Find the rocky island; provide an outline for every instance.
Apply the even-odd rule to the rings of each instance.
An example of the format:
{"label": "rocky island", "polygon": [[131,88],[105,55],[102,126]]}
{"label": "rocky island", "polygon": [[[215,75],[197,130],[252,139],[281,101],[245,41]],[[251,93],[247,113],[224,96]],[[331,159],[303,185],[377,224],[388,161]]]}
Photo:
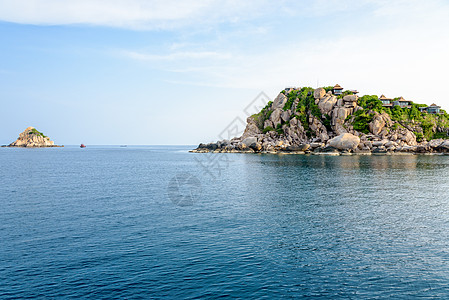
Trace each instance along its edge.
{"label": "rocky island", "polygon": [[54,142],[50,140],[50,138],[46,136],[33,127],[28,127],[21,133],[19,135],[18,139],[12,143],[6,146],[1,147],[25,147],[29,148],[44,147],[64,147],[60,146],[54,144]]}
{"label": "rocky island", "polygon": [[309,87],[284,89],[258,113],[247,118],[247,125],[242,136],[231,139],[200,145],[190,152],[198,153],[213,152],[271,153],[345,155],[363,155],[380,154],[384,155],[407,154],[449,153],[449,115],[436,104],[429,106],[412,102],[401,97],[389,98],[385,96],[367,95],[359,97],[356,90],[345,90],[338,85],[314,89]]}

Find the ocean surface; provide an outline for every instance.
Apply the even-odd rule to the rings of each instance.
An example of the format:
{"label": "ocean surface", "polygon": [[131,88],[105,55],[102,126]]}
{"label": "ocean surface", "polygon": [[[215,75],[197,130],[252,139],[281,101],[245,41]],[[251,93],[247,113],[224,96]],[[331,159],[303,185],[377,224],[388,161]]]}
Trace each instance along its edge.
{"label": "ocean surface", "polygon": [[378,299],[449,298],[449,156],[365,156],[340,157],[240,154],[194,154],[186,152],[194,146],[89,146],[85,149],[71,147],[48,149],[22,149],[0,148],[0,298],[182,299],[251,298],[277,299],[306,297],[327,299]]}

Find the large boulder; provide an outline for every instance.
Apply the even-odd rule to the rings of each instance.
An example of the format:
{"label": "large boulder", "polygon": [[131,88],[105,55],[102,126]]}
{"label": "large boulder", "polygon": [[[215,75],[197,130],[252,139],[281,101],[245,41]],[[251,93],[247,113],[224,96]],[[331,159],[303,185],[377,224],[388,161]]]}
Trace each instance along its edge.
{"label": "large boulder", "polygon": [[283,109],[284,106],[288,99],[283,93],[280,93],[274,100],[272,105],[272,109],[276,109],[278,108]]}
{"label": "large boulder", "polygon": [[319,99],[323,98],[326,94],[326,92],[324,88],[318,88],[314,90],[314,97],[315,99]]}
{"label": "large boulder", "polygon": [[326,128],[318,118],[314,116],[310,116],[309,119],[309,128],[312,132],[314,137],[315,136],[318,137],[323,142],[325,142],[330,139],[329,138],[328,133]]}
{"label": "large boulder", "polygon": [[249,148],[255,151],[260,151],[262,148],[262,146],[258,141],[256,137],[247,137],[249,138],[245,138],[242,142],[241,145],[243,149],[248,148]]}
{"label": "large boulder", "polygon": [[327,95],[319,100],[318,105],[319,108],[322,114],[328,114],[330,113],[337,102],[337,97],[335,96],[331,96]]}
{"label": "large boulder", "polygon": [[255,136],[261,133],[257,125],[256,120],[252,117],[248,117],[247,120],[247,125],[244,132],[242,136],[242,139],[245,139],[246,137]]}
{"label": "large boulder", "polygon": [[290,125],[292,126],[296,126],[298,123],[298,119],[296,118],[292,118],[290,121]]}
{"label": "large boulder", "polygon": [[356,95],[346,95],[343,97],[343,101],[346,102],[357,102],[358,100],[358,96]]}
{"label": "large boulder", "polygon": [[281,117],[282,121],[286,122],[290,120],[291,115],[291,111],[289,110],[285,111],[283,111],[281,115]]}
{"label": "large boulder", "polygon": [[349,108],[353,108],[357,107],[357,103],[358,97],[357,95],[345,95],[343,98],[344,106]]}
{"label": "large boulder", "polygon": [[297,145],[306,141],[307,137],[306,133],[299,120],[293,117],[290,121],[289,127],[284,128],[284,134],[288,137],[286,138],[291,138],[291,143]]}
{"label": "large boulder", "polygon": [[335,107],[332,113],[332,124],[334,124],[334,125],[338,123],[337,120],[342,121],[339,123],[343,123],[348,116],[352,114],[353,110],[354,109],[342,107]]}
{"label": "large boulder", "polygon": [[344,133],[328,141],[328,146],[341,150],[353,150],[357,148],[360,143],[360,138],[356,136],[349,133]]}
{"label": "large boulder", "polygon": [[271,114],[269,119],[273,124],[274,129],[278,124],[281,124],[281,116],[283,112],[284,112],[282,108],[276,108]]}
{"label": "large boulder", "polygon": [[244,144],[248,147],[249,147],[254,144],[257,143],[257,138],[255,137],[249,137],[245,138],[242,142]]}
{"label": "large boulder", "polygon": [[343,121],[339,120],[337,120],[336,124],[331,127],[336,135],[340,135],[344,133],[348,133],[348,131],[343,125]]}
{"label": "large boulder", "polygon": [[386,126],[390,126],[391,124],[391,120],[389,115],[385,113],[380,114],[378,113],[377,112],[372,121],[368,124],[370,132],[375,135],[379,135],[385,127]]}
{"label": "large boulder", "polygon": [[384,120],[380,117],[379,116],[375,116],[373,120],[369,124],[369,128],[370,132],[376,135],[380,134],[385,125],[385,124]]}
{"label": "large boulder", "polygon": [[437,148],[442,144],[444,143],[442,142],[446,142],[442,139],[435,139],[433,140],[432,140],[428,142],[428,146],[432,148]]}
{"label": "large boulder", "polygon": [[405,132],[402,137],[402,141],[403,141],[407,144],[411,146],[413,146],[417,145],[416,138],[415,134],[409,130],[404,128]]}
{"label": "large boulder", "polygon": [[445,152],[448,152],[449,150],[449,140],[446,140],[438,146],[438,150]]}

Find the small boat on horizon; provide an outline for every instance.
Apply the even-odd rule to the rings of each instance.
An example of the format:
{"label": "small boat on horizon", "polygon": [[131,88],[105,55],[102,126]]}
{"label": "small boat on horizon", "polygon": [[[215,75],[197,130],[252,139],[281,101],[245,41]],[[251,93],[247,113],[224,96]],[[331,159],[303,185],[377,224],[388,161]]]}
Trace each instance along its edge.
{"label": "small boat on horizon", "polygon": [[86,147],[83,143],[82,145],[81,143],[80,148],[86,148]]}

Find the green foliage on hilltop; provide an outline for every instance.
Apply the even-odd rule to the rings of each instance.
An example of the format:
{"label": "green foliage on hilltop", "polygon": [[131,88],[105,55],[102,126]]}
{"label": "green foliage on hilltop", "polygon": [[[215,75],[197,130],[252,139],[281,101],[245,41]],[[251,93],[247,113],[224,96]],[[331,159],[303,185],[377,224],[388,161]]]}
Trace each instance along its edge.
{"label": "green foliage on hilltop", "polygon": [[34,128],[27,133],[32,134],[40,136],[44,138],[47,138],[47,136],[46,136],[41,132],[40,132],[36,129]]}
{"label": "green foliage on hilltop", "polygon": [[255,120],[256,124],[260,130],[263,130],[263,128],[265,120],[269,119],[270,116],[273,111],[271,109],[272,101],[269,101],[265,107],[258,113],[251,116],[254,120]]}
{"label": "green foliage on hilltop", "polygon": [[382,103],[379,99],[377,95],[365,95],[363,96],[358,98],[358,105],[362,107],[363,109],[368,110],[376,111],[380,113],[384,112],[383,111]]}
{"label": "green foliage on hilltop", "polygon": [[[317,105],[313,96],[314,89],[310,87],[304,87],[299,90],[293,90],[288,93],[284,91],[280,92],[287,96],[287,100],[283,108],[284,111],[290,110],[293,108],[293,104],[297,99],[298,103],[296,109],[296,110],[292,112],[299,120],[309,136],[310,134],[308,119],[309,113],[321,119],[321,112]],[[257,125],[260,130],[264,133],[271,131],[275,131],[279,134],[283,134],[282,125],[286,123],[279,124],[275,129],[269,126],[263,129],[265,120],[269,119],[272,112],[271,106],[272,102],[270,101],[260,112],[251,116],[255,120]],[[330,127],[330,121],[329,124]]]}
{"label": "green foliage on hilltop", "polygon": [[287,96],[287,102],[285,104],[283,108],[284,111],[286,111],[292,108],[293,103],[297,97],[297,92],[295,91],[291,91]]}
{"label": "green foliage on hilltop", "polygon": [[[356,131],[369,134],[369,123],[372,122],[376,113],[385,113],[389,115],[393,123],[386,131],[396,130],[400,128],[405,127],[413,131],[417,137],[417,141],[430,140],[438,138],[448,138],[445,128],[449,128],[449,115],[444,111],[440,114],[430,114],[426,112],[421,112],[419,107],[426,107],[426,105],[410,102],[409,107],[391,106],[393,107],[384,107],[377,95],[365,95],[358,98],[357,105],[364,108],[347,117],[345,121],[347,125],[351,125]],[[283,111],[292,110],[292,117],[297,118],[306,132],[307,136],[311,137],[312,133],[309,122],[309,118],[313,116],[319,119],[328,131],[332,131],[331,118],[329,115],[323,115],[320,110],[314,99],[314,89],[310,87],[304,87],[300,89],[294,89],[287,92],[283,89],[282,93],[287,97],[287,101],[283,107]],[[283,121],[274,128],[270,126],[264,128],[265,121],[270,118],[272,112],[273,112],[271,100],[260,112],[252,116],[260,130],[264,133],[274,131],[279,134],[283,134],[283,125],[289,123]],[[344,91],[338,98],[354,94],[350,91]],[[323,87],[327,91],[333,91],[333,86]],[[295,107],[292,104],[297,103]]]}
{"label": "green foliage on hilltop", "polygon": [[410,120],[417,120],[422,119],[422,114],[420,110],[419,111],[419,106],[413,103],[411,103],[411,107],[410,109],[406,109],[406,114],[408,114],[409,121]]}
{"label": "green foliage on hilltop", "polygon": [[301,114],[305,114],[309,112],[313,115],[319,118],[321,118],[321,112],[317,104],[315,104],[315,100],[313,96],[314,89],[310,87],[305,87],[296,93],[299,100],[296,110],[298,112]]}
{"label": "green foliage on hilltop", "polygon": [[424,105],[414,104],[416,103],[411,103],[411,107],[409,108],[402,108],[399,106],[395,106],[391,108],[385,107],[382,108],[382,112],[388,113],[393,121],[404,122],[408,123],[409,122],[419,122],[423,121],[423,117],[425,113],[423,113],[418,109]]}
{"label": "green foliage on hilltop", "polygon": [[309,114],[313,115],[321,120],[322,116],[321,112],[317,104],[315,104],[315,100],[313,95],[314,89],[310,87],[304,87],[296,93],[298,100],[298,104],[296,108],[296,116],[305,130],[307,134],[310,138],[311,134],[309,122]]}
{"label": "green foliage on hilltop", "polygon": [[360,110],[355,113],[354,114],[354,119],[352,123],[354,130],[368,134],[369,132],[369,123],[373,120],[374,114],[375,113],[369,113],[365,110]]}
{"label": "green foliage on hilltop", "polygon": [[306,115],[307,114],[299,114],[295,115],[295,119],[296,117],[301,123],[304,128],[304,129],[308,130],[309,128],[308,119]]}
{"label": "green foliage on hilltop", "polygon": [[[362,107],[366,110],[374,111],[380,113],[385,113],[389,115],[392,121],[396,122],[394,126],[399,126],[398,123],[404,126],[409,125],[413,127],[422,127],[422,133],[417,131],[414,132],[417,137],[418,142],[424,139],[430,140],[438,138],[447,138],[446,133],[437,132],[437,127],[442,128],[449,128],[449,115],[444,111],[440,114],[430,114],[426,112],[421,112],[419,108],[422,107],[426,107],[427,105],[410,102],[410,107],[402,107],[398,106],[388,107],[383,107],[381,102],[376,95],[366,95],[358,98],[358,105]],[[354,119],[354,129],[358,131],[365,132],[367,127],[362,125],[365,122],[371,122],[368,115],[363,116],[362,114],[358,115],[356,112],[356,116]],[[394,101],[400,99],[397,96]],[[397,127],[392,128],[397,130]]]}

